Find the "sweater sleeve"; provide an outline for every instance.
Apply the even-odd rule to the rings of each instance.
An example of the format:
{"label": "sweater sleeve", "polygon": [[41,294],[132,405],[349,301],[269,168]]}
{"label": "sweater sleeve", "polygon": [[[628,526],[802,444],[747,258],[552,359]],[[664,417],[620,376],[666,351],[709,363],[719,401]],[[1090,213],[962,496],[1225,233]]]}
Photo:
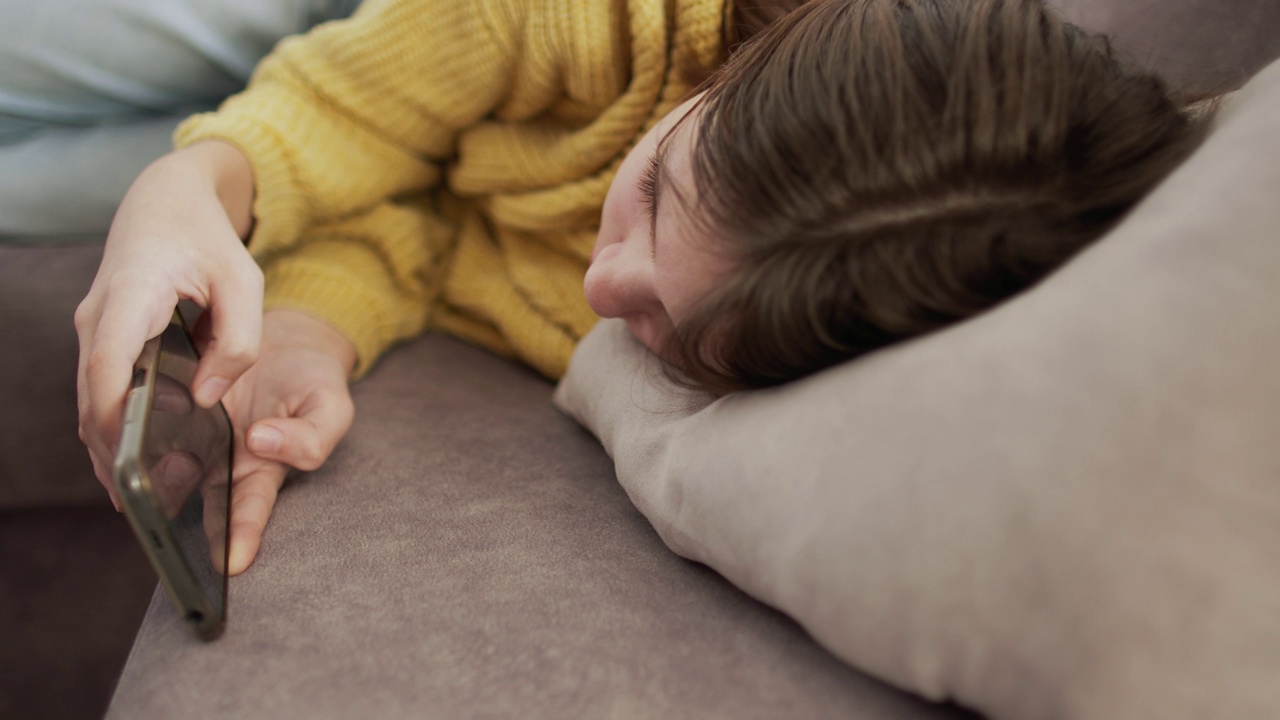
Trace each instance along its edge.
{"label": "sweater sleeve", "polygon": [[360,356],[356,374],[362,374],[389,344],[422,331],[450,246],[450,229],[427,201],[405,202],[406,197],[422,198],[441,181],[441,166],[453,152],[458,133],[493,111],[506,94],[515,56],[515,29],[522,20],[503,0],[368,0],[351,19],[323,25],[308,34],[285,40],[262,62],[245,91],[227,100],[217,112],[194,116],[178,128],[174,141],[180,147],[209,138],[236,144],[249,158],[255,177],[254,230],[248,245],[267,277],[267,306],[301,309],[333,325],[354,343]]}

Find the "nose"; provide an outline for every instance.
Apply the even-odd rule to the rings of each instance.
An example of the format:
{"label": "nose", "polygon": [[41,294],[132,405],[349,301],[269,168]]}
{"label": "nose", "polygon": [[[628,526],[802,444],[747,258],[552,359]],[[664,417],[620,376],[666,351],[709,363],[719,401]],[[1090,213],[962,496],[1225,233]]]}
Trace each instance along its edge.
{"label": "nose", "polygon": [[651,312],[661,307],[654,289],[652,260],[648,253],[647,238],[630,238],[624,241],[612,243],[598,249],[584,279],[584,294],[592,310],[601,317],[612,318]]}

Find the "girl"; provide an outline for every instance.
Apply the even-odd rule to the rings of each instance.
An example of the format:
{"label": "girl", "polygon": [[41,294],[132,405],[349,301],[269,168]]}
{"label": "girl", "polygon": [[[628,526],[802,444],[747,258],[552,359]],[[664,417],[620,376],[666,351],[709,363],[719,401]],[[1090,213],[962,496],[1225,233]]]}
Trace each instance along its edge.
{"label": "girl", "polygon": [[740,45],[758,24],[718,0],[547,1],[526,0],[385,0],[367,3],[353,18],[283,44],[260,66],[247,92],[178,128],[178,150],[140,175],[118,212],[97,279],[79,311],[81,431],[104,485],[131,365],[146,338],[161,331],[177,298],[189,297],[207,308],[206,351],[193,388],[202,405],[224,399],[241,436],[234,477],[231,572],[250,564],[287,467],[313,469],[321,464],[351,424],[348,379],[364,374],[390,345],[430,329],[447,331],[560,377],[578,339],[602,316],[626,318],[637,339],[669,362],[687,382],[717,392],[776,384],[972,315],[1033,283],[1107,229],[1196,146],[1204,125],[1185,116],[1157,79],[1121,68],[1103,42],[1065,24],[1034,0],[813,0]]}

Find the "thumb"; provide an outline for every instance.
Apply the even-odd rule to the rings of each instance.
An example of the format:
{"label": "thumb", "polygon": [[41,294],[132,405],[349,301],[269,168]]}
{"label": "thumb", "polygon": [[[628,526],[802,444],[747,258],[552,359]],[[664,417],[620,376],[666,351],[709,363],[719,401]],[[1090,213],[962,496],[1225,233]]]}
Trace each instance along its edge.
{"label": "thumb", "polygon": [[340,396],[314,396],[296,417],[272,418],[260,421],[251,426],[246,436],[246,445],[249,451],[262,458],[282,463],[301,470],[310,471],[319,468],[327,459],[351,425],[353,414],[350,398],[344,393]]}

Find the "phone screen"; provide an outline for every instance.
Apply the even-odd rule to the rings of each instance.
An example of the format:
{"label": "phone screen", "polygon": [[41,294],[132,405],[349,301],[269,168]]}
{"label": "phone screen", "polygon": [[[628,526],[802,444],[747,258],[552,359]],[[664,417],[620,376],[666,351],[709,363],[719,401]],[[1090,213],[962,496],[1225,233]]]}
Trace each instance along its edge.
{"label": "phone screen", "polygon": [[228,416],[220,403],[206,410],[196,404],[190,390],[199,357],[182,326],[170,323],[163,335],[142,456],[153,494],[168,525],[171,536],[197,583],[219,619],[225,619],[227,546],[229,518],[229,487],[233,436]]}

